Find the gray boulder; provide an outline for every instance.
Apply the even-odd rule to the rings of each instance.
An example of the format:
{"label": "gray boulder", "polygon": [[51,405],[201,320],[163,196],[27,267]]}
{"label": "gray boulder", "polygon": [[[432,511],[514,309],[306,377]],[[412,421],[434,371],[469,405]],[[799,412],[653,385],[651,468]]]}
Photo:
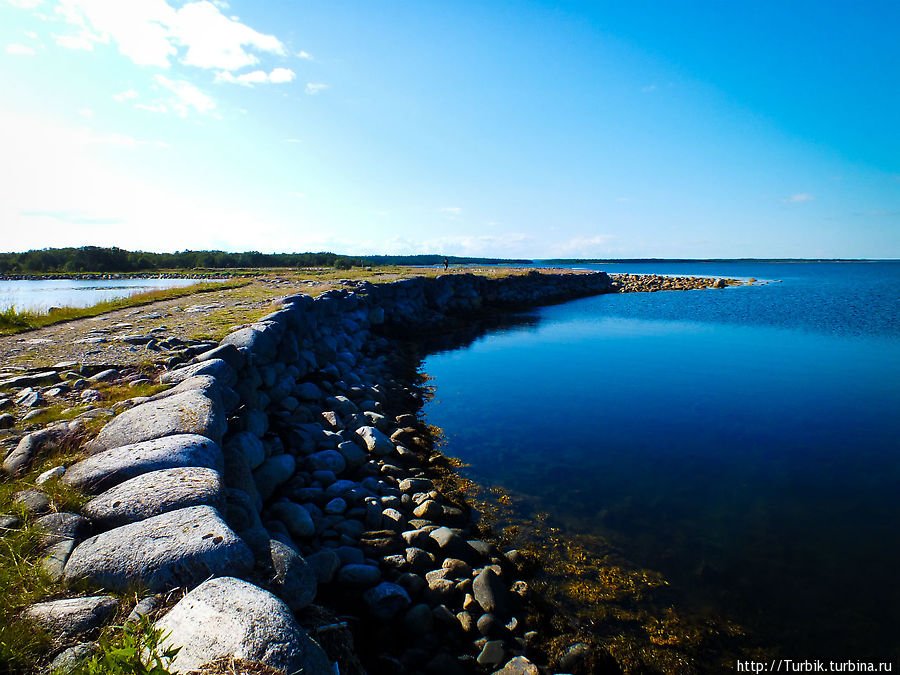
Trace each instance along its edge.
{"label": "gray boulder", "polygon": [[251,470],[257,468],[262,465],[266,458],[265,448],[259,436],[248,431],[244,431],[231,435],[225,440],[224,449],[226,453],[235,452],[240,452],[246,459]]}
{"label": "gray boulder", "polygon": [[181,434],[118,447],[98,453],[70,467],[61,480],[63,484],[85,492],[96,494],[133,477],[154,471],[171,468],[189,466],[210,468],[219,471],[223,470],[223,457],[219,446],[207,437],[194,434]]}
{"label": "gray boulder", "polygon": [[3,460],[3,470],[12,475],[18,475],[25,471],[34,459],[40,454],[46,452],[62,443],[68,436],[80,428],[80,423],[69,423],[61,422],[28,434],[21,439],[14,450]]}
{"label": "gray boulder", "polygon": [[152,592],[168,590],[178,586],[191,586],[211,576],[222,575],[244,575],[252,567],[254,558],[249,548],[223,521],[216,510],[209,506],[194,506],[167,513],[114,529],[87,539],[74,550],[66,565],[65,578],[69,581],[86,579],[97,585],[123,591],[137,583]]}
{"label": "gray boulder", "polygon": [[408,593],[402,586],[388,582],[383,582],[363,593],[363,599],[373,616],[380,619],[390,619],[406,609],[411,603]]}
{"label": "gray boulder", "polygon": [[218,471],[203,467],[176,467],[147,473],[123,482],[89,501],[82,509],[82,513],[102,529],[117,527],[190,506],[207,505],[218,507],[223,504],[224,490]]}
{"label": "gray boulder", "polygon": [[167,436],[185,434],[198,434],[211,439],[217,443],[221,441],[226,425],[224,412],[220,403],[196,390],[189,390],[155,401],[147,402],[129,409],[115,417],[101,430],[96,439],[89,444],[91,450],[96,451],[112,448]]}
{"label": "gray boulder", "polygon": [[271,515],[282,522],[293,537],[300,538],[304,538],[311,537],[315,532],[315,525],[309,512],[301,506],[287,500],[274,503],[270,508]]}
{"label": "gray boulder", "polygon": [[181,648],[171,668],[175,672],[186,672],[221,658],[229,658],[260,662],[273,668],[290,673],[301,672],[305,675],[332,675],[333,671],[326,654],[298,625],[287,605],[270,593],[239,579],[225,577],[206,581],[190,592],[156,623],[156,627],[169,634],[165,644]]}
{"label": "gray boulder", "polygon": [[378,456],[385,456],[393,452],[395,448],[391,440],[385,434],[374,427],[370,426],[362,426],[354,432],[360,443],[369,453]]}
{"label": "gray boulder", "polygon": [[172,384],[182,382],[192,377],[200,375],[209,375],[213,377],[226,387],[232,387],[237,381],[237,376],[234,369],[223,359],[210,359],[163,373],[160,378],[161,384]]}
{"label": "gray boulder", "polygon": [[292,455],[284,454],[274,456],[268,459],[252,473],[261,498],[264,502],[271,497],[279,485],[283,484],[293,476],[296,466],[296,461]]}
{"label": "gray boulder", "polygon": [[24,613],[25,617],[32,621],[52,635],[67,638],[81,634],[100,626],[113,614],[118,606],[118,600],[110,596],[91,596],[65,599],[39,603],[29,606]]}
{"label": "gray boulder", "polygon": [[318,581],[315,569],[295,550],[281,542],[273,539],[270,543],[271,562],[273,575],[271,581],[273,589],[287,604],[294,611],[299,611],[314,601],[317,590]]}
{"label": "gray boulder", "polygon": [[490,568],[485,568],[475,578],[473,582],[473,595],[480,606],[487,612],[503,616],[506,612],[508,603],[506,586],[501,578]]}

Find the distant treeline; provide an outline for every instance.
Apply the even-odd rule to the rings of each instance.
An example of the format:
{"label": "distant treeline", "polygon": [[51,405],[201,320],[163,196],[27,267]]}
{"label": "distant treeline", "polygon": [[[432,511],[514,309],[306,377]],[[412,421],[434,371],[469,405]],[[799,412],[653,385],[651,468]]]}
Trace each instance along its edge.
{"label": "distant treeline", "polygon": [[[52,248],[22,252],[0,253],[0,274],[82,273],[86,272],[109,273],[133,273],[163,270],[216,268],[220,269],[280,267],[284,268],[325,267],[348,269],[354,266],[389,265],[434,265],[443,263],[443,255],[389,256],[347,256],[328,252],[308,253],[281,253],[267,254],[254,251],[238,253],[219,251],[183,251],[171,253],[158,253],[89,246],[76,248]],[[493,264],[528,263],[528,260],[501,260],[497,259],[448,257],[450,264]]]}

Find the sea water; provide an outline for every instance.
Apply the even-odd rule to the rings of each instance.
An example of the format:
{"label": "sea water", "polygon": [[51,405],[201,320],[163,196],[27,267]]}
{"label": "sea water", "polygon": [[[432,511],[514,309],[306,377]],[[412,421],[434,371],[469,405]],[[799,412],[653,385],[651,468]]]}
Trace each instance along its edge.
{"label": "sea water", "polygon": [[508,489],[523,517],[544,511],[568,536],[591,535],[611,544],[635,565],[662,573],[679,605],[729,618],[786,658],[890,659],[900,657],[900,576],[900,263],[653,263],[588,266],[613,271],[755,278],[768,283],[702,291],[610,294],[539,308],[461,348],[430,354],[421,365],[436,393],[425,409],[428,422],[442,428],[447,440],[444,452],[468,464],[461,472],[478,483]]}
{"label": "sea water", "polygon": [[143,292],[190,285],[198,282],[198,279],[178,278],[81,279],[54,278],[35,280],[0,280],[0,312],[12,307],[19,311],[45,311],[52,307],[88,307],[100,302],[122,298]]}

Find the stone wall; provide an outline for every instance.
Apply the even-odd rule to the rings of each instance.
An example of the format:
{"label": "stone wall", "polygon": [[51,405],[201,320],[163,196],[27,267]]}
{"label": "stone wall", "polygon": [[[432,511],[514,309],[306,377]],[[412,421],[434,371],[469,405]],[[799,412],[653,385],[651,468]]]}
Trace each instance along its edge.
{"label": "stone wall", "polygon": [[[79,515],[65,514],[54,527],[60,536],[46,564],[54,574],[113,590],[146,589],[151,610],[158,595],[180,586],[191,591],[157,622],[182,649],[175,663],[183,672],[223,656],[260,661],[287,672],[332,673],[331,659],[295,617],[318,598],[359,618],[355,638],[377,652],[379,671],[475,672],[538,672],[524,656],[531,636],[520,612],[528,584],[521,580],[516,553],[502,553],[472,535],[476,514],[436,489],[434,468],[441,461],[416,413],[421,402],[418,390],[400,376],[392,336],[428,331],[498,308],[527,306],[612,291],[607,274],[531,274],[495,279],[465,274],[410,279],[386,284],[356,283],[352,290],[330,291],[315,299],[303,294],[282,298],[277,311],[228,335],[218,346],[160,378],[175,387],[136,404],[110,421],[90,444],[91,456],[67,469],[62,481],[93,496]],[[28,611],[54,631],[68,608],[43,602]],[[105,608],[111,600],[97,595],[86,600]]]}

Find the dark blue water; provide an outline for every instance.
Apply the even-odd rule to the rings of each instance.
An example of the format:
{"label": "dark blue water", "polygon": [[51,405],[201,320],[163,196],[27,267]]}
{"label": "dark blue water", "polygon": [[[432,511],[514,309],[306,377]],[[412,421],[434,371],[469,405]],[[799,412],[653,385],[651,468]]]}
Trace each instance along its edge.
{"label": "dark blue water", "polygon": [[425,410],[429,422],[443,428],[449,443],[444,451],[469,464],[465,474],[484,485],[504,487],[517,497],[522,515],[545,511],[570,534],[593,534],[615,545],[633,564],[662,572],[683,607],[730,617],[787,658],[898,658],[900,621],[900,311],[900,263],[789,264],[732,264],[632,265],[617,271],[752,277],[774,283],[717,290],[604,295],[536,310],[528,324],[492,332],[464,348],[428,356],[423,366],[437,392]]}

